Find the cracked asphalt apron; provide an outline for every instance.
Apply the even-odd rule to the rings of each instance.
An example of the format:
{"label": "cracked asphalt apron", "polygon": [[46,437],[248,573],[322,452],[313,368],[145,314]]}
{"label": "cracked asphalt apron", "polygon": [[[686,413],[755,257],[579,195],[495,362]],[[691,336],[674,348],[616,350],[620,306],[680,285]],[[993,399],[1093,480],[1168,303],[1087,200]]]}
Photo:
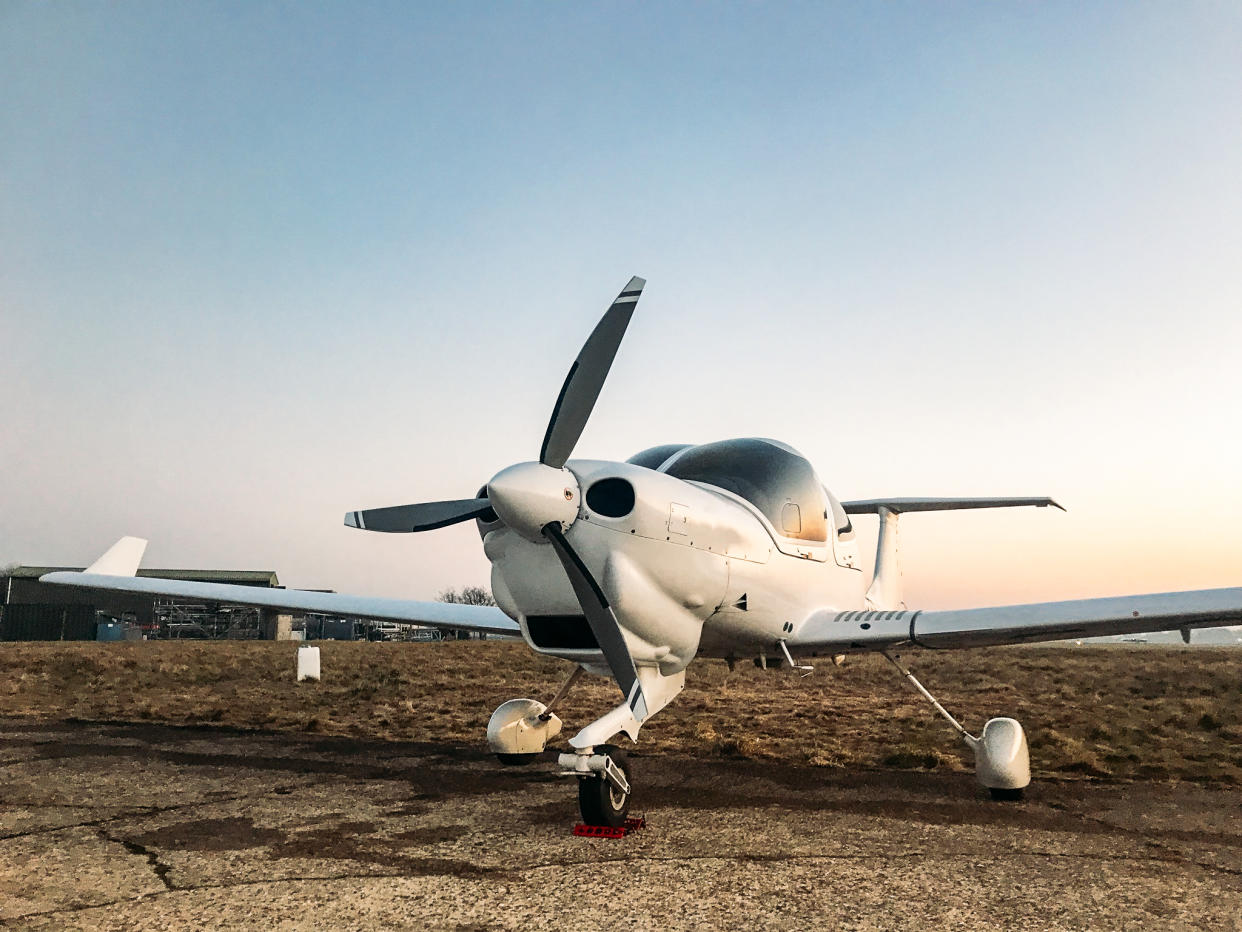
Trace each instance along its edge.
{"label": "cracked asphalt apron", "polygon": [[502,769],[480,748],[203,728],[7,721],[0,742],[0,926],[37,929],[298,928],[692,928],[733,923],[749,928],[1042,928],[1205,927],[1242,929],[1242,803],[1237,792],[1180,784],[1038,781],[1022,803],[992,803],[967,775],[822,768],[765,762],[633,756],[640,785],[634,809],[649,818],[649,827],[623,840],[576,838],[576,789],[547,762],[528,768]]}

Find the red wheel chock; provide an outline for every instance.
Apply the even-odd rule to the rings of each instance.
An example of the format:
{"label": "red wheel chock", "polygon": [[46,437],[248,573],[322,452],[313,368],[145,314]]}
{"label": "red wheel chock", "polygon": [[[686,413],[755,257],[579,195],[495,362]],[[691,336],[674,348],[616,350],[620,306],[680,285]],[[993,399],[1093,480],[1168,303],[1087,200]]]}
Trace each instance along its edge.
{"label": "red wheel chock", "polygon": [[645,827],[645,817],[631,817],[626,819],[623,825],[615,827],[609,826],[596,826],[580,823],[575,825],[573,829],[573,835],[582,837],[603,838],[620,838]]}

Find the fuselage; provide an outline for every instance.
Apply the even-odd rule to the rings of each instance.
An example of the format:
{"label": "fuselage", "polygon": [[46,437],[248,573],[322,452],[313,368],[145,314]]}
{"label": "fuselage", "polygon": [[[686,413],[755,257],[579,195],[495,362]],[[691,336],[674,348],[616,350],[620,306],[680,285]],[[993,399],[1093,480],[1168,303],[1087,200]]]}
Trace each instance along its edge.
{"label": "fuselage", "polygon": [[[730,658],[754,656],[779,639],[796,637],[797,627],[815,611],[860,608],[864,588],[851,524],[804,457],[782,443],[747,438],[697,446],[664,446],[645,451],[625,462],[570,460],[565,467],[580,490],[576,514],[564,533],[606,595],[637,665],[657,665],[664,676],[682,671],[696,655]],[[534,650],[577,662],[603,674],[607,668],[562,566],[550,545],[523,536],[497,519],[477,522],[492,569],[492,589],[499,606],[521,625],[524,638]]]}

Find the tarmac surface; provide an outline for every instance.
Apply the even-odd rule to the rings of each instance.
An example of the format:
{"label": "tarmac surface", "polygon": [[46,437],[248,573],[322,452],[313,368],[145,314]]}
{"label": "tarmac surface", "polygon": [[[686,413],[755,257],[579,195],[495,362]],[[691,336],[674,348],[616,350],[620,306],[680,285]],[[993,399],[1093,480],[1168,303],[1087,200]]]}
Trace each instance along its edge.
{"label": "tarmac surface", "polygon": [[775,762],[635,755],[635,814],[646,814],[649,827],[621,840],[574,838],[577,804],[572,778],[557,777],[550,760],[528,768],[502,769],[481,748],[210,728],[96,723],[9,721],[0,730],[0,927],[43,929],[311,928],[372,929],[624,929],[721,927],[790,929],[991,928],[1053,929],[1184,928],[1242,929],[1242,797],[1233,791],[1178,784],[1042,780],[1018,803],[992,803],[969,775],[810,767]]}

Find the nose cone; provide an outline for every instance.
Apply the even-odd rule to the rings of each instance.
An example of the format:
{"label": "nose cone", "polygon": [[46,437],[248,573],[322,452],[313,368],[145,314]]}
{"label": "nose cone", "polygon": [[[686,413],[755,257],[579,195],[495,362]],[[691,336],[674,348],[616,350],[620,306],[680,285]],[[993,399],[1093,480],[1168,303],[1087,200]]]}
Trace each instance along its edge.
{"label": "nose cone", "polygon": [[559,522],[567,528],[577,516],[580,491],[574,476],[566,469],[558,469],[535,461],[511,466],[494,476],[487,485],[487,497],[493,509],[506,525],[528,539],[542,540],[541,529],[551,522]]}

